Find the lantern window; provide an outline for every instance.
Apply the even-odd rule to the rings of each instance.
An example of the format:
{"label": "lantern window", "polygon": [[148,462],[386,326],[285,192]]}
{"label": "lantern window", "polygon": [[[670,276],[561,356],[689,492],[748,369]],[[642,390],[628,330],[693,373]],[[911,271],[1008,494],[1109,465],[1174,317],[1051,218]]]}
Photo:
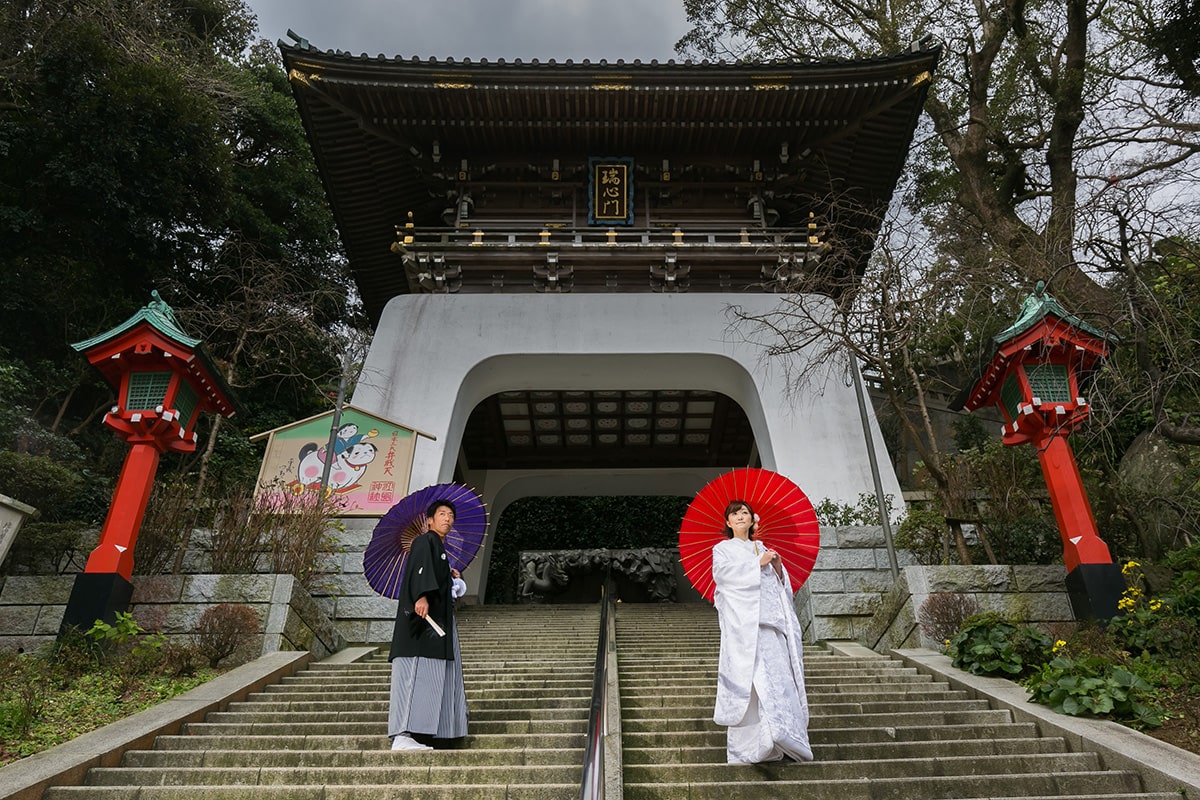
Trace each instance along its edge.
{"label": "lantern window", "polygon": [[176,396],[174,405],[180,416],[180,424],[186,427],[188,423],[191,419],[200,399],[190,385],[185,382],[182,383]]}
{"label": "lantern window", "polygon": [[1019,379],[1015,374],[1010,374],[1005,380],[1000,393],[1000,399],[1002,404],[1008,415],[1010,420],[1016,420],[1019,414],[1018,409],[1018,405],[1022,400],[1022,391]]}
{"label": "lantern window", "polygon": [[125,405],[127,410],[147,410],[154,409],[163,403],[172,378],[172,372],[168,371],[134,373],[129,374],[128,390]]}
{"label": "lantern window", "polygon": [[1044,403],[1064,403],[1072,400],[1069,381],[1066,366],[1057,364],[1029,364],[1024,367],[1030,384],[1033,396],[1038,398]]}

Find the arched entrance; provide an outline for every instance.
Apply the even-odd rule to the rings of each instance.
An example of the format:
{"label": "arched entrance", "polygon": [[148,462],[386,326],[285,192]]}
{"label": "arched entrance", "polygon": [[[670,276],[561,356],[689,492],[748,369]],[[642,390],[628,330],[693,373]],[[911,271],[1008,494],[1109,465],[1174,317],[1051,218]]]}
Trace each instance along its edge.
{"label": "arched entrance", "polygon": [[[492,526],[505,505],[520,497],[556,495],[691,495],[717,473],[754,463],[788,474],[816,501],[827,498],[846,503],[874,490],[853,388],[836,379],[814,384],[799,395],[778,366],[763,360],[761,351],[730,333],[726,310],[731,303],[768,308],[776,302],[770,295],[423,295],[395,297],[385,310],[353,404],[434,435],[436,440],[418,442],[411,488],[456,479],[478,488],[492,512]],[[753,440],[721,457],[701,459],[680,446],[650,440],[642,446],[620,441],[607,451],[597,438],[573,455],[563,439],[539,449],[533,427],[538,419],[572,420],[567,412],[540,416],[531,408],[505,415],[505,402],[537,404],[539,391],[550,401],[587,403],[589,425],[605,419],[633,420],[627,411],[605,417],[597,402],[723,401],[726,428],[746,428]],[[523,458],[515,441],[491,443],[504,457],[488,456],[486,437],[505,435],[504,421],[528,423],[528,431],[509,431],[533,437]],[[489,554],[485,545],[480,569],[468,574],[469,593],[480,596]],[[899,487],[880,444],[876,460],[885,467],[884,491],[899,497]]]}

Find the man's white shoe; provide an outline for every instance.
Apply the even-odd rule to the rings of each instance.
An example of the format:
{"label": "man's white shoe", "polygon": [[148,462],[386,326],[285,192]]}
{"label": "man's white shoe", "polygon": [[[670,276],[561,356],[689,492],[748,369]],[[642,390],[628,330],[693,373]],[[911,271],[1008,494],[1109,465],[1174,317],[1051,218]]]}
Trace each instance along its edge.
{"label": "man's white shoe", "polygon": [[396,736],[392,741],[391,750],[432,750],[433,748],[415,741],[411,736],[402,734]]}

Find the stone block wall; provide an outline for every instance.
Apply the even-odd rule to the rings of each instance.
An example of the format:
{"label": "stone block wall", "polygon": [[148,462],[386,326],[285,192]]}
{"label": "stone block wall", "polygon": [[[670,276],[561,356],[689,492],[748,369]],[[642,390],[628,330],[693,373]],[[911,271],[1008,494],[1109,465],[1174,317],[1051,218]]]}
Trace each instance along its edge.
{"label": "stone block wall", "polygon": [[391,641],[398,601],[382,597],[372,590],[363,575],[363,554],[378,520],[374,518],[343,518],[344,531],[339,534],[340,551],[330,556],[326,574],[320,577],[315,583],[312,596],[317,605],[328,618],[333,619],[346,642],[358,644],[377,644]]}
{"label": "stone block wall", "polygon": [[[795,608],[807,641],[836,640],[860,640],[867,631],[875,614],[883,605],[884,598],[892,588],[893,580],[884,532],[882,526],[823,526],[820,535],[820,550],[811,575],[795,596]],[[897,551],[897,560],[900,567],[915,563],[906,551]]]}
{"label": "stone block wall", "polygon": [[[918,567],[908,552],[896,551],[901,575],[893,581],[883,529],[878,526],[822,527],[821,548],[812,574],[796,595],[795,604],[807,641],[853,640],[882,652],[894,648],[941,646],[922,637],[917,620],[921,604],[933,592],[961,592],[975,596],[982,610],[997,610],[1015,618],[1052,625],[1073,620],[1065,588],[1063,567]],[[288,575],[211,575],[206,531],[197,531],[184,563],[185,575],[134,577],[133,613],[145,628],[181,636],[192,628],[206,607],[222,602],[243,603],[256,609],[262,622],[261,651],[310,650],[318,659],[348,644],[377,644],[390,642],[397,602],[378,596],[362,575],[362,557],[376,522],[375,518],[344,518],[338,551],[330,554],[310,593]],[[0,577],[0,650],[30,649],[55,638],[75,576]],[[680,576],[678,600],[704,602]],[[478,602],[470,595],[464,602]]]}
{"label": "stone block wall", "polygon": [[1024,566],[983,565],[979,566],[907,566],[901,570],[900,578],[886,594],[878,611],[863,628],[857,640],[880,653],[895,648],[924,648],[941,650],[943,643],[930,640],[920,629],[921,606],[932,593],[962,593],[975,599],[981,612],[991,611],[1043,628],[1049,632],[1066,629],[1074,624],[1074,616],[1067,593],[1064,566]]}
{"label": "stone block wall", "polygon": [[[260,631],[254,643],[254,651],[262,654],[279,651],[310,651],[317,660],[343,648],[347,642],[336,625],[292,575],[269,574],[247,575],[195,575],[135,576],[130,612],[146,630],[161,631],[169,637],[188,636],[206,609],[221,603],[241,603],[253,609],[259,617]],[[71,575],[61,576],[9,576],[0,588],[0,651],[30,651],[55,640],[75,578]]]}

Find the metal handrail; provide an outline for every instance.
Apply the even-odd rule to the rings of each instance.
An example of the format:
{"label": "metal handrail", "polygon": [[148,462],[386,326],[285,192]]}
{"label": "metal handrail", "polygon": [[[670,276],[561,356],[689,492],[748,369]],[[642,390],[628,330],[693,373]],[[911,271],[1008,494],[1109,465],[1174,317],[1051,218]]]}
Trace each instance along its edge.
{"label": "metal handrail", "polygon": [[608,678],[607,669],[609,642],[609,615],[615,613],[615,585],[610,570],[606,574],[602,594],[602,605],[593,679],[592,695],[588,725],[588,736],[579,796],[581,800],[603,800],[605,795],[604,742],[607,724],[606,710],[608,702],[607,691]]}

